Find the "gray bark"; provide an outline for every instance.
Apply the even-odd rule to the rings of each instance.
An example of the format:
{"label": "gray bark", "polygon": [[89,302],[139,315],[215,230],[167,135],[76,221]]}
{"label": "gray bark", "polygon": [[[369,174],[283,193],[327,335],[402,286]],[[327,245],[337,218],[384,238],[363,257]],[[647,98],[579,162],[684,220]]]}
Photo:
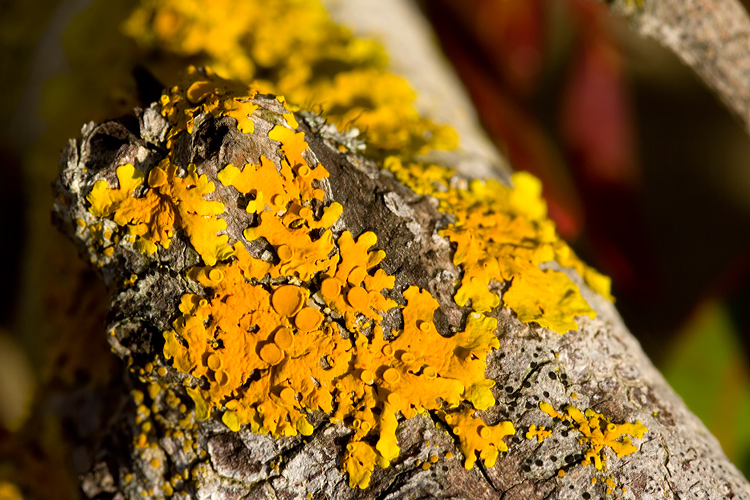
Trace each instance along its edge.
{"label": "gray bark", "polygon": [[[316,498],[346,499],[367,498],[537,499],[609,498],[603,479],[612,477],[619,487],[610,498],[750,498],[750,485],[724,455],[717,441],[671,390],[623,324],[612,304],[589,290],[575,272],[566,270],[598,313],[597,319],[579,318],[580,330],[562,335],[518,320],[509,309],[495,309],[501,348],[488,355],[486,376],[495,381],[496,406],[482,413],[487,424],[510,419],[517,431],[495,466],[465,469],[454,436],[438,428],[438,415],[431,414],[401,421],[398,432],[401,454],[388,469],[376,468],[368,490],[351,489],[340,466],[349,430],[319,414],[310,419],[316,429],[311,436],[275,439],[243,429],[234,434],[215,415],[203,423],[188,419],[194,430],[180,434],[173,431],[185,427],[184,413],[169,400],[166,390],[149,395],[148,385],[152,380],[171,388],[192,414],[192,401],[185,395],[181,375],[170,367],[164,375],[140,372],[146,362],[161,354],[162,332],[170,328],[181,294],[195,291],[195,285],[185,278],[186,269],[200,261],[182,234],[176,233],[168,250],[148,256],[118,244],[111,258],[102,260],[101,275],[112,293],[107,336],[116,355],[125,361],[121,380],[104,395],[90,395],[85,408],[100,407],[97,417],[87,419],[88,432],[99,437],[88,441],[76,463],[88,497],[141,499],[166,497],[164,485],[173,480],[174,498],[259,499]],[[338,144],[352,145],[353,138],[341,136],[313,115],[298,116],[313,156],[331,173],[325,191],[345,208],[334,233],[374,231],[387,257],[380,266],[395,277],[397,293],[414,284],[430,291],[441,304],[434,322],[443,335],[460,324],[469,312],[453,303],[454,280],[461,272],[453,265],[450,245],[435,230],[446,221],[431,198],[416,195],[370,161],[352,152],[339,153]],[[154,106],[137,112],[137,120],[123,120],[85,126],[82,139],[70,141],[63,155],[55,215],[59,227],[76,242],[85,258],[100,259],[91,249],[90,234],[77,229],[76,219],[90,217],[85,197],[99,178],[115,183],[115,168],[127,162],[146,172],[163,158],[164,122]],[[260,116],[280,111],[275,100],[256,98],[263,111],[254,113],[255,134],[240,134],[232,119],[207,119],[179,140],[177,165],[192,163],[218,187],[211,196],[225,203],[229,238],[241,241],[248,215],[238,204],[236,192],[222,187],[215,174],[228,163],[257,162],[260,153],[274,160],[278,155],[275,143],[266,137],[272,125]],[[583,450],[578,434],[538,410],[542,400],[559,409],[569,404],[602,412],[618,423],[640,420],[649,430],[642,440],[634,440],[640,451],[619,459],[608,450],[606,473],[581,464]],[[132,445],[138,433],[137,408],[129,391],[142,390],[151,413],[153,447],[138,449]],[[542,443],[523,437],[530,425],[551,427],[553,435]],[[428,471],[416,464],[434,455],[441,457]],[[122,281],[134,274],[139,277],[132,286],[122,288]],[[385,323],[398,328],[399,318],[393,315]],[[79,404],[72,398],[59,404]],[[261,250],[246,242],[252,253]]]}
{"label": "gray bark", "polygon": [[750,17],[738,0],[644,0],[640,6],[633,0],[614,0],[609,2],[613,11],[626,17],[634,29],[642,35],[653,39],[671,50],[707,84],[742,123],[746,130],[750,132]]}

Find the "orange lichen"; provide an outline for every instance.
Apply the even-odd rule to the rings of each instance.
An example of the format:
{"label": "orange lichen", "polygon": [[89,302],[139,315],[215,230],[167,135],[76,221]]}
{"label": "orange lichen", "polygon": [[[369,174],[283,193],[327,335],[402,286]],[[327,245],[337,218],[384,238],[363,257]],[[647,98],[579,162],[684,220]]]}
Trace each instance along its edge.
{"label": "orange lichen", "polygon": [[148,189],[143,196],[136,196],[136,189],[145,184],[145,174],[129,164],[118,167],[116,174],[119,182],[119,188],[110,188],[105,180],[97,181],[86,199],[91,203],[90,212],[97,217],[112,216],[118,225],[126,227],[131,239],[139,251],[149,254],[156,252],[158,244],[167,249],[176,227],[184,231],[195,249],[207,264],[212,265],[218,260],[227,258],[233,252],[227,243],[227,236],[216,234],[226,228],[226,223],[216,216],[224,212],[223,202],[205,200],[205,195],[212,193],[215,188],[205,175],[199,175],[194,165],[189,165],[185,177],[177,176],[178,166],[165,159],[157,166],[152,168],[148,177]]}
{"label": "orange lichen", "polygon": [[[195,456],[205,456],[205,452],[196,441],[197,437],[194,414],[187,414],[182,418],[176,420],[167,416],[163,413],[171,408],[177,409],[181,412],[186,412],[186,406],[173,387],[166,386],[161,382],[146,382],[154,378],[140,376],[141,382],[149,384],[142,390],[132,390],[131,395],[136,406],[135,421],[140,430],[133,438],[132,444],[141,461],[158,470],[160,474],[164,472],[165,463],[159,454],[155,455],[151,450],[158,450],[160,446],[159,440],[164,437],[174,438],[182,442],[182,449],[184,453]],[[160,484],[152,484],[154,492],[159,490],[168,496],[174,494],[176,490],[183,494],[185,485],[181,483],[184,476],[177,474]],[[122,476],[124,483],[130,483],[133,479],[133,474],[127,473]],[[183,474],[188,474],[186,469]]]}
{"label": "orange lichen", "polygon": [[[148,54],[148,72],[153,72],[157,80],[171,84],[175,69],[189,60],[215,67],[220,74],[246,82],[255,77],[274,75],[275,82],[258,82],[258,89],[279,93],[288,92],[293,101],[318,106],[324,101],[307,99],[309,83],[332,82],[336,73],[376,68],[374,72],[343,85],[359,88],[353,102],[349,91],[340,99],[324,102],[328,116],[342,125],[368,128],[375,152],[383,147],[374,140],[380,138],[394,150],[401,150],[410,144],[429,149],[452,136],[450,128],[438,126],[414,111],[412,92],[406,82],[395,78],[385,70],[387,59],[381,47],[375,42],[356,39],[345,29],[329,21],[322,7],[315,2],[211,0],[140,0],[134,3],[117,4],[96,0],[81,12],[65,31],[65,48],[72,67],[53,87],[43,111],[51,126],[33,160],[34,168],[47,174],[36,176],[40,179],[51,178],[56,167],[59,149],[55,146],[78,131],[83,117],[97,121],[127,113],[138,103],[135,80],[130,68]],[[177,117],[196,123],[183,112],[209,103],[214,97],[209,94],[211,87],[202,79],[185,88],[184,109],[178,110]],[[362,98],[376,77],[382,96],[370,105]],[[361,107],[363,120],[352,123],[342,107],[346,105]],[[248,132],[253,120],[246,120],[251,110],[238,113],[238,128]],[[36,245],[39,263],[61,259],[44,259],[44,252],[55,245]],[[260,274],[265,263],[255,260],[251,274]],[[394,123],[399,126],[398,136],[390,139],[388,130]],[[106,258],[115,252],[109,247],[95,250]],[[296,129],[292,114],[283,113],[288,124]],[[122,28],[119,24],[124,16],[131,16]],[[231,105],[253,105],[248,101],[238,101]],[[173,142],[176,136],[173,126],[169,141]],[[51,274],[41,272],[42,282]],[[35,265],[34,269],[48,269],[43,265]]]}
{"label": "orange lichen", "polygon": [[262,237],[273,245],[280,260],[280,264],[269,269],[272,278],[293,274],[305,282],[318,272],[328,269],[333,264],[330,255],[335,247],[332,234],[329,229],[313,241],[309,233],[313,230],[330,227],[338,218],[343,210],[340,204],[333,203],[324,208],[320,217],[316,219],[309,205],[315,195],[314,181],[324,179],[328,174],[321,165],[311,170],[303,160],[297,143],[300,133],[289,136],[280,133],[279,138],[290,137],[294,144],[289,150],[281,143],[290,163],[283,161],[279,167],[265,157],[261,157],[261,165],[246,165],[242,171],[230,164],[219,172],[218,177],[222,183],[255,198],[248,203],[247,212],[260,213],[260,225],[245,230],[244,235],[249,241]]}
{"label": "orange lichen", "polygon": [[342,316],[348,329],[359,329],[361,320],[379,322],[383,318],[377,311],[384,312],[398,305],[393,300],[387,299],[380,293],[384,289],[392,289],[396,279],[379,269],[374,275],[369,275],[368,270],[378,265],[385,256],[384,252],[368,250],[377,243],[377,236],[371,232],[364,233],[355,241],[350,232],[346,231],[338,238],[339,258],[335,259],[330,267],[323,276],[325,287],[321,294],[327,306]]}
{"label": "orange lichen", "polygon": [[[222,409],[222,421],[233,431],[246,424],[252,431],[277,436],[312,433],[307,414],[315,409],[333,413],[332,420],[343,422],[354,431],[343,464],[350,475],[350,486],[366,487],[375,464],[385,467],[400,453],[396,437],[397,413],[409,418],[427,410],[455,409],[444,418],[456,421],[454,429],[467,456],[466,467],[472,467],[477,453],[491,464],[505,446],[501,438],[515,431],[508,421],[489,428],[473,417],[474,409],[488,409],[495,401],[490,390],[494,383],[484,377],[486,354],[500,344],[494,333],[498,322],[477,312],[469,315],[465,330],[447,339],[439,334],[432,320],[439,303],[427,292],[412,286],[403,292],[403,330],[386,337],[380,325],[385,312],[398,306],[382,292],[394,288],[395,278],[377,267],[386,255],[375,248],[377,236],[366,231],[357,238],[345,230],[335,241],[330,228],[343,210],[336,202],[321,206],[321,182],[329,175],[322,165],[309,168],[304,134],[277,125],[268,136],[280,142],[281,159],[278,163],[261,156],[260,165],[247,164],[241,171],[230,164],[218,173],[219,181],[251,197],[247,211],[257,214],[256,223],[243,232],[248,241],[263,237],[279,258],[273,263],[253,257],[239,241],[232,247],[229,260],[191,269],[187,275],[211,291],[208,295],[183,294],[179,307],[181,316],[174,321],[172,331],[165,332],[164,355],[177,370],[205,380],[201,387],[187,388],[199,419],[206,419],[214,409]],[[339,334],[338,318],[351,333],[347,339]]]}
{"label": "orange lichen", "polygon": [[[166,332],[164,354],[178,370],[206,380],[206,386],[187,389],[199,418],[207,418],[213,409],[223,411],[222,420],[234,431],[247,424],[254,432],[288,435],[312,430],[304,415],[312,409],[333,412],[355,432],[344,462],[352,486],[366,487],[375,463],[385,466],[398,450],[395,435],[397,410],[409,417],[422,409],[453,408],[460,403],[484,409],[494,403],[484,372],[486,353],[497,345],[494,319],[471,314],[465,331],[447,340],[438,334],[432,319],[434,302],[428,293],[412,287],[405,291],[404,330],[386,338],[379,326],[382,314],[397,305],[382,292],[394,288],[394,278],[378,267],[383,252],[369,250],[378,242],[372,233],[334,237],[330,229],[344,208],[328,202],[321,185],[328,173],[321,165],[308,165],[304,137],[289,106],[268,136],[280,142],[281,161],[260,158],[260,165],[228,166],[219,174],[219,181],[249,196],[248,211],[258,215],[256,223],[244,233],[249,240],[264,238],[273,248],[276,258],[264,260],[251,255],[240,241],[229,247],[219,213],[210,214],[187,235],[207,266],[193,268],[188,276],[206,286],[205,296],[185,294],[171,332]],[[255,81],[258,90],[286,94],[295,102],[322,105],[332,123],[368,129],[369,151],[378,156],[390,150],[408,159],[434,148],[452,148],[456,134],[420,116],[413,108],[414,93],[403,80],[386,72],[384,52],[376,43],[359,40],[329,21],[318,3],[273,0],[269,3],[217,0],[207,9],[205,0],[143,0],[125,25],[125,32],[167,65],[153,64],[165,76],[176,57],[212,65],[223,75],[247,82],[260,74],[278,75],[276,82]],[[417,192],[440,198],[442,210],[452,212],[457,221],[444,232],[458,248],[455,257],[464,268],[456,301],[484,314],[502,302],[489,288],[493,281],[511,281],[503,300],[524,321],[534,321],[559,331],[575,327],[574,315],[592,313],[577,291],[559,272],[538,269],[539,264],[553,259],[577,270],[591,287],[608,297],[608,280],[582,265],[554,235],[533,181],[515,175],[515,191],[493,183],[475,183],[462,191],[451,186],[447,169],[426,165],[407,183]],[[254,133],[255,91],[192,69],[187,81],[170,89],[161,99],[162,111],[171,126],[166,138],[170,161],[179,134],[190,133],[203,116],[234,117],[241,132]],[[174,230],[190,231],[180,225],[181,219],[159,205],[160,220],[142,222],[132,218],[125,223],[140,249],[155,251],[157,244],[167,246]],[[146,198],[170,185],[167,168],[150,172]],[[466,455],[493,455],[474,439],[461,446]],[[135,171],[120,184],[121,201],[131,202]],[[469,428],[482,425],[469,409],[456,413]],[[339,315],[351,335],[343,339]],[[494,449],[503,449],[502,436],[495,436]],[[483,211],[491,212],[485,225]]]}
{"label": "orange lichen", "polygon": [[205,69],[201,76],[196,68],[190,67],[186,79],[163,94],[160,100],[163,115],[172,126],[167,136],[167,146],[171,147],[173,139],[183,132],[191,133],[197,116],[208,115],[215,117],[226,116],[234,118],[237,122],[237,128],[244,133],[254,133],[254,123],[250,117],[258,107],[252,101],[256,94],[254,90],[246,85],[217,77],[212,71]]}
{"label": "orange lichen", "polygon": [[591,409],[587,409],[583,413],[571,404],[565,408],[566,414],[560,414],[548,403],[542,402],[539,409],[554,418],[569,422],[572,427],[582,433],[579,443],[588,447],[584,453],[585,457],[582,464],[586,465],[593,464],[598,471],[603,469],[605,457],[604,448],[610,448],[618,458],[635,452],[639,449],[631,443],[631,438],[641,439],[648,430],[641,422],[617,424],[612,423],[610,419]]}
{"label": "orange lichen", "polygon": [[[499,345],[494,333],[496,321],[484,315],[502,303],[491,287],[493,282],[512,282],[502,299],[524,321],[533,321],[561,332],[577,326],[572,318],[580,314],[594,315],[575,286],[562,273],[537,267],[554,259],[577,266],[567,247],[557,239],[534,180],[514,175],[515,191],[493,182],[473,182],[464,190],[450,185],[451,171],[428,165],[422,175],[390,158],[385,165],[417,193],[435,196],[456,221],[441,232],[457,246],[453,261],[464,271],[455,298],[458,305],[473,307],[464,331],[446,339],[439,334],[431,318],[438,304],[430,294],[411,286],[404,291],[403,330],[386,337],[380,326],[384,313],[398,305],[384,290],[393,290],[396,279],[377,267],[384,257],[374,233],[333,235],[331,228],[343,212],[343,206],[325,199],[326,168],[315,164],[293,114],[285,112],[267,136],[280,144],[278,154],[259,157],[259,164],[247,164],[241,169],[228,165],[218,173],[219,182],[247,196],[247,211],[255,215],[253,224],[242,233],[250,241],[263,238],[276,255],[271,259],[252,256],[240,241],[229,247],[227,236],[216,236],[225,227],[209,232],[182,227],[195,248],[221,237],[221,251],[199,251],[206,266],[193,268],[187,275],[207,288],[204,296],[187,294],[181,299],[180,316],[165,335],[164,355],[176,369],[205,381],[187,390],[196,405],[196,418],[204,419],[218,409],[226,426],[237,431],[245,424],[253,431],[277,436],[312,433],[306,414],[314,410],[328,411],[354,431],[344,463],[352,486],[366,487],[375,464],[385,467],[398,455],[397,413],[408,418],[425,410],[439,410],[455,433],[470,468],[478,456],[492,466],[499,451],[507,450],[502,438],[515,432],[509,421],[488,427],[473,412],[493,405],[492,382],[484,377],[486,353]],[[162,111],[172,126],[167,135],[168,161],[178,138],[206,116],[235,118],[240,131],[253,134],[254,92],[222,80],[210,73],[191,70],[187,80],[162,97]],[[155,229],[135,218],[127,220],[134,237],[167,246],[177,217],[165,215]],[[179,179],[166,167],[150,172],[145,197],[160,195]],[[125,195],[118,193],[119,202],[134,197],[125,182]],[[386,147],[412,140],[411,132]]]}
{"label": "orange lichen", "polygon": [[[399,452],[395,436],[397,411],[408,417],[427,409],[440,409],[442,400],[452,407],[465,400],[485,409],[495,403],[490,391],[492,383],[484,378],[486,352],[499,343],[492,333],[497,324],[493,318],[470,317],[465,331],[450,339],[438,335],[430,318],[438,304],[430,295],[413,287],[405,292],[404,331],[388,342],[378,330],[371,340],[361,334],[353,340],[340,338],[309,299],[305,288],[285,284],[271,293],[261,286],[242,282],[236,260],[225,267],[223,281],[214,284],[214,295],[210,301],[189,295],[184,296],[180,309],[185,314],[175,322],[175,331],[166,333],[165,356],[174,358],[174,367],[196,376],[205,375],[210,382],[207,390],[195,390],[191,395],[199,408],[225,406],[223,420],[232,430],[248,423],[254,432],[267,432],[277,436],[312,432],[305,413],[311,410],[335,411],[334,420],[345,421],[356,430],[351,442],[359,451],[344,461],[352,485],[362,485],[362,473],[368,477],[376,462],[385,467]],[[366,436],[380,434],[374,448],[364,442]],[[249,374],[258,369],[257,381],[248,382]],[[244,383],[244,395],[240,398],[233,393]],[[257,354],[238,347],[257,345]],[[491,459],[497,452],[487,451],[481,456]],[[482,451],[478,443],[472,441],[466,445]],[[230,298],[245,298],[242,307]],[[364,457],[377,457],[377,461],[363,462]],[[419,349],[426,344],[431,345],[428,353]],[[205,285],[210,284],[204,275],[198,278]],[[322,358],[329,366],[324,369],[319,363]],[[175,333],[188,345],[183,347]],[[251,324],[257,331],[247,332]],[[301,301],[311,304],[300,308]],[[220,342],[221,348],[211,347]],[[366,453],[363,446],[372,448]]]}
{"label": "orange lichen", "polygon": [[261,237],[273,245],[280,260],[280,264],[271,268],[271,278],[294,275],[305,282],[317,273],[329,268],[332,264],[329,256],[334,249],[333,235],[329,230],[325,232],[317,239],[313,240],[309,233],[310,227],[301,226],[293,229],[286,226],[276,217],[268,211],[260,215],[260,224],[256,227],[249,228],[244,231],[244,236],[251,241]]}
{"label": "orange lichen", "polygon": [[301,154],[307,150],[307,145],[304,139],[306,133],[302,132],[295,132],[291,129],[277,124],[268,134],[268,138],[281,143],[281,148],[284,153],[289,164],[292,165],[303,164],[309,167]]}
{"label": "orange lichen", "polygon": [[[248,213],[259,213],[264,211],[267,205],[271,208],[277,210],[286,210],[288,202],[293,198],[299,198],[299,193],[295,184],[287,181],[292,179],[292,170],[282,168],[282,176],[280,176],[273,162],[262,156],[260,166],[246,165],[242,171],[230,164],[220,171],[217,178],[226,186],[232,186],[242,193],[251,195],[255,198],[248,203],[247,209]],[[259,192],[258,186],[263,186],[263,190]]]}
{"label": "orange lichen", "polygon": [[517,173],[511,178],[515,188],[511,189],[496,181],[471,181],[466,189],[453,186],[451,182],[455,172],[443,167],[416,163],[405,165],[397,157],[388,157],[383,165],[417,194],[433,196],[440,201],[440,209],[453,215],[456,221],[440,232],[456,245],[453,262],[461,267],[463,274],[454,298],[459,306],[469,305],[477,312],[488,312],[501,304],[500,297],[490,289],[491,283],[511,282],[501,300],[524,322],[533,322],[561,333],[578,328],[574,318],[583,315],[595,317],[595,313],[581,296],[578,288],[563,272],[539,269],[541,264],[557,259],[561,264],[573,267],[587,279],[587,284],[609,298],[609,280],[585,266],[578,260],[566,244],[556,236],[553,222],[546,218],[546,205],[540,196],[541,188],[540,182],[527,173]]}

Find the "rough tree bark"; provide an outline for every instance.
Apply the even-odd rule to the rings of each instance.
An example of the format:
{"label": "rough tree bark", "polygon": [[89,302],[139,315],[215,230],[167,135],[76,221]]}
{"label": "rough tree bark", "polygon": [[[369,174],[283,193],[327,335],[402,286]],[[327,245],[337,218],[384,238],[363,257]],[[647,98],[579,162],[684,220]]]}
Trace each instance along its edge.
{"label": "rough tree bark", "polygon": [[[580,330],[562,335],[518,320],[510,310],[497,308],[490,314],[497,319],[500,348],[488,354],[486,376],[496,382],[493,392],[498,404],[482,413],[487,424],[509,419],[518,431],[493,467],[464,468],[455,437],[439,427],[436,414],[425,414],[401,422],[397,433],[402,452],[387,470],[376,467],[368,489],[349,488],[341,463],[349,430],[318,413],[311,420],[316,429],[312,435],[276,439],[244,429],[232,433],[215,415],[205,422],[195,422],[178,373],[172,367],[150,373],[143,363],[162,353],[162,332],[170,328],[180,296],[195,289],[184,276],[187,269],[199,261],[179,232],[168,249],[152,257],[118,246],[100,271],[112,294],[108,330],[113,351],[130,366],[119,387],[110,392],[104,418],[94,419],[100,441],[87,449],[90,459],[81,461],[83,491],[91,498],[156,498],[169,493],[175,498],[472,498],[587,498],[608,496],[606,478],[613,478],[612,498],[750,498],[750,486],[722,452],[718,442],[687,409],[648,360],[619,317],[613,305],[587,288],[575,271],[565,270],[598,314],[597,319],[579,318]],[[460,272],[452,262],[451,246],[435,232],[446,220],[430,197],[415,194],[369,160],[337,147],[353,140],[331,130],[314,114],[297,115],[313,156],[331,173],[325,191],[345,208],[335,233],[374,231],[386,256],[381,268],[395,276],[397,292],[413,284],[430,291],[441,304],[435,322],[445,333],[460,325],[466,313],[453,303],[454,279]],[[154,166],[162,159],[165,122],[155,106],[136,112],[136,118],[88,125],[79,141],[70,141],[63,155],[56,210],[57,224],[75,240],[85,256],[96,259],[91,232],[82,232],[77,222],[88,214],[86,196],[97,179],[115,180],[115,168],[128,162]],[[265,134],[242,134],[231,118],[207,119],[179,140],[176,164],[192,163],[218,187],[212,198],[224,201],[229,236],[241,242],[247,216],[237,195],[217,182],[217,172],[229,163],[240,164],[261,154],[273,159],[279,152]],[[648,428],[635,453],[619,459],[608,449],[606,473],[582,464],[585,448],[579,441],[581,435],[538,410],[542,400],[562,409],[567,404],[597,410],[618,423],[639,420]],[[152,418],[157,440],[147,447],[134,446],[142,424]],[[548,426],[554,433],[542,443],[523,437],[530,425]],[[254,113],[255,131],[268,131],[273,125]],[[153,382],[172,388],[180,401],[170,401],[166,391],[154,389]],[[259,107],[274,110],[279,102],[258,96]],[[133,274],[139,275],[131,287],[121,286]],[[440,459],[429,468],[423,466],[433,455]],[[193,431],[175,432],[193,426]]]}
{"label": "rough tree bark", "polygon": [[614,12],[627,18],[633,28],[642,35],[654,39],[672,51],[686,64],[713,90],[729,109],[742,123],[746,130],[750,132],[750,49],[750,18],[744,7],[736,0],[645,0],[641,3],[630,0],[609,0],[609,4]]}

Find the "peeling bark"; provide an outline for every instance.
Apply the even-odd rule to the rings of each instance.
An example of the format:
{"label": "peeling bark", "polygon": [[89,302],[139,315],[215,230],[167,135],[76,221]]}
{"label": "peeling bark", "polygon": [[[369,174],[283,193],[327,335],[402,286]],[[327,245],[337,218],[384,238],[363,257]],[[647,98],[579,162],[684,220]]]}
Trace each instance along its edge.
{"label": "peeling bark", "polygon": [[[605,478],[613,478],[617,486],[611,498],[750,498],[750,486],[723,454],[717,441],[671,390],[623,324],[613,305],[589,290],[575,272],[566,270],[598,314],[597,319],[579,318],[580,330],[561,335],[531,324],[522,324],[510,310],[499,308],[491,313],[497,320],[501,348],[489,354],[486,376],[496,382],[493,392],[498,404],[481,414],[487,424],[509,419],[518,431],[494,467],[464,468],[455,437],[438,427],[436,415],[427,414],[401,421],[397,434],[402,452],[388,469],[375,468],[368,490],[350,489],[340,464],[350,429],[330,422],[327,415],[315,414],[309,419],[315,428],[313,435],[275,439],[246,430],[231,432],[216,415],[203,422],[194,421],[191,402],[181,383],[185,376],[170,368],[164,374],[143,370],[147,362],[162,353],[163,333],[176,316],[179,297],[198,286],[184,277],[187,269],[200,261],[183,234],[176,233],[168,250],[147,256],[118,245],[112,258],[101,267],[101,274],[112,295],[106,335],[115,354],[124,361],[122,378],[104,395],[89,395],[104,409],[88,430],[102,438],[88,441],[79,465],[83,492],[90,498],[161,498],[173,490],[171,498],[270,499],[312,498],[353,499],[442,498],[488,499],[597,498],[607,496]],[[313,155],[331,174],[325,191],[345,208],[333,233],[373,231],[378,235],[378,247],[386,252],[383,269],[396,276],[396,292],[414,284],[429,290],[441,305],[434,322],[442,335],[461,325],[470,310],[459,308],[452,299],[459,270],[452,264],[451,245],[435,231],[446,222],[433,198],[417,196],[370,160],[337,147],[353,139],[339,135],[313,114],[297,115]],[[55,214],[58,226],[75,241],[84,257],[94,258],[90,233],[79,230],[76,221],[89,211],[85,197],[97,179],[114,180],[117,166],[130,162],[145,170],[158,163],[166,153],[162,145],[166,124],[155,107],[136,111],[136,118],[85,126],[82,139],[70,141],[63,155]],[[194,163],[218,188],[210,197],[226,203],[227,235],[241,242],[248,216],[235,192],[223,188],[215,174],[228,163],[257,162],[260,153],[272,159],[278,152],[266,135],[272,124],[264,120],[262,111],[253,115],[255,134],[241,134],[230,119],[207,119],[179,140],[177,164]],[[619,423],[640,420],[649,430],[642,440],[634,440],[640,451],[619,459],[608,449],[605,472],[581,464],[585,447],[579,443],[579,434],[539,410],[542,400],[560,409],[571,403],[582,410],[590,407]],[[135,447],[143,420],[152,422],[155,446]],[[549,427],[554,433],[542,443],[523,437],[530,425]],[[149,418],[134,401],[133,390],[142,391]],[[383,327],[400,325],[396,314],[385,321]],[[164,387],[168,387],[188,411],[183,412]],[[139,275],[131,287],[121,284],[133,274]],[[268,98],[264,105],[271,111],[276,102]],[[76,404],[70,395],[61,406]],[[435,454],[438,463],[423,467]]]}

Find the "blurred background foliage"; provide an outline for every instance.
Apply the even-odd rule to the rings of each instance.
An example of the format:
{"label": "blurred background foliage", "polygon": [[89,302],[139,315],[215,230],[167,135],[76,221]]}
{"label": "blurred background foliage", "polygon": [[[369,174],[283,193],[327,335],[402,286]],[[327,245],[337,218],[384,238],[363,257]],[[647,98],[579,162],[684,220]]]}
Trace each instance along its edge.
{"label": "blurred background foliage", "polygon": [[[600,4],[586,0],[424,0],[421,7],[436,29],[437,39],[475,103],[485,129],[516,170],[528,170],[543,180],[551,215],[563,235],[584,259],[612,277],[619,310],[652,359],[687,403],[719,439],[728,456],[750,477],[750,174],[750,137],[703,84],[666,49],[634,35]],[[0,285],[0,456],[15,456],[13,432],[28,415],[44,414],[44,408],[29,406],[34,386],[49,392],[82,385],[105,388],[121,368],[110,354],[103,334],[106,293],[95,274],[76,258],[74,248],[50,226],[51,184],[58,170],[57,160],[67,138],[77,137],[84,122],[115,117],[153,99],[158,86],[141,63],[148,55],[120,30],[136,1],[109,2],[81,0],[4,0],[0,7],[0,216],[5,235],[0,256],[6,264]],[[26,467],[70,466],[63,451],[43,446],[22,458]],[[41,435],[55,436],[63,424],[42,419]],[[60,484],[72,491],[77,487],[59,478],[49,498],[60,497]]]}

